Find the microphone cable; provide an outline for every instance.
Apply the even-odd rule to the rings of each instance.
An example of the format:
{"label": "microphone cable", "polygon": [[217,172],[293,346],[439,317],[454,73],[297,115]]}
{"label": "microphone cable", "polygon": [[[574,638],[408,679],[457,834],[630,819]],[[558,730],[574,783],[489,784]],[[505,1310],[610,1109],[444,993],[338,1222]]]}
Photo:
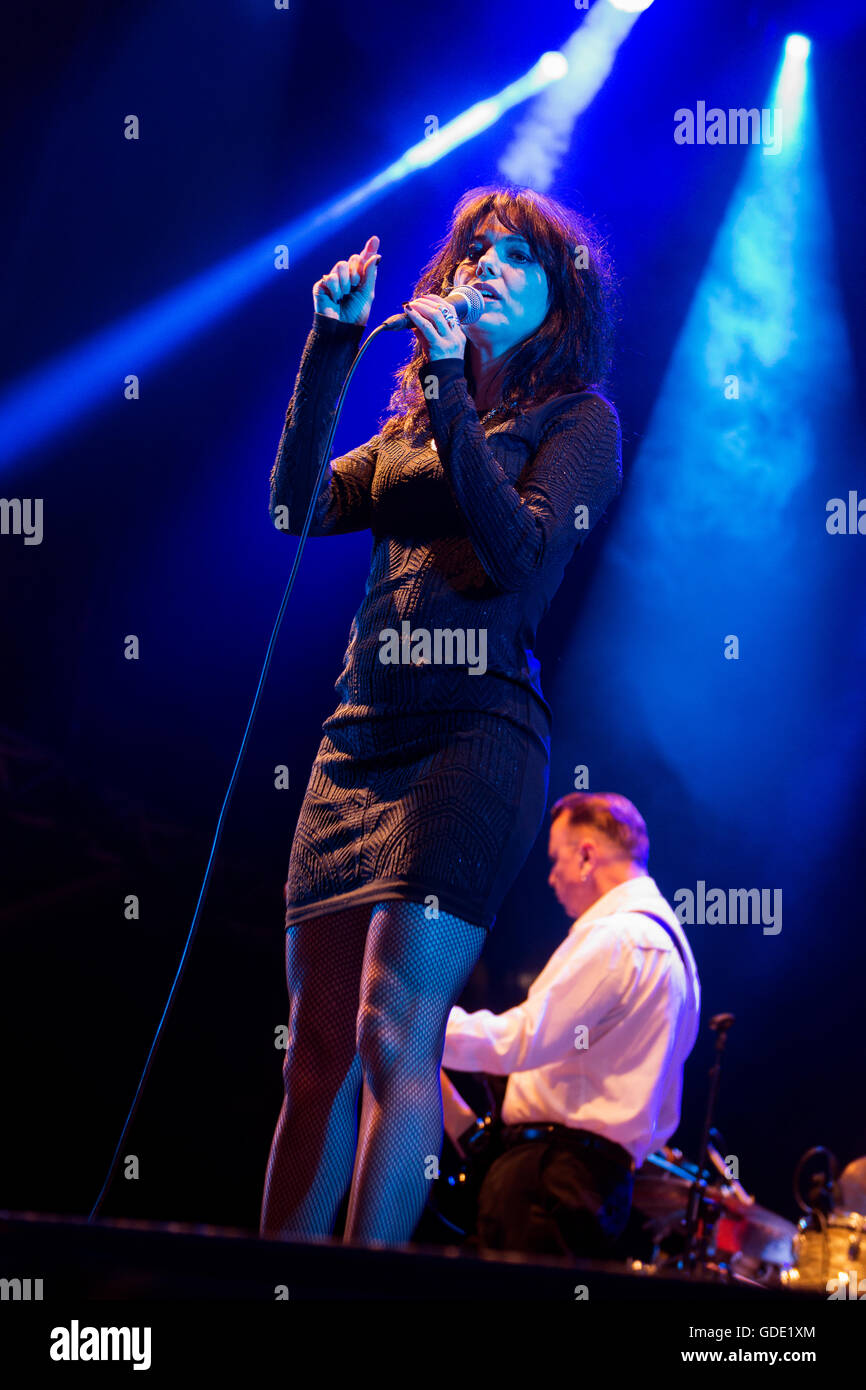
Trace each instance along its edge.
{"label": "microphone cable", "polygon": [[123,1145],[138,1108],[166,1022],[170,1014],[200,921],[227,814],[244,759],[277,639],[295,582],[325,473],[330,464],[330,452],[348,388],[359,362],[372,342],[387,326],[383,323],[373,330],[360,346],[350,366],[335,407],[333,417],[288,580],[266,650],[258,683],[233,769],[224,796],[191,924],[176,973],[128,1114],[125,1121],[107,1174],[99,1194],[88,1216],[88,1224],[96,1219],[115,1175]]}

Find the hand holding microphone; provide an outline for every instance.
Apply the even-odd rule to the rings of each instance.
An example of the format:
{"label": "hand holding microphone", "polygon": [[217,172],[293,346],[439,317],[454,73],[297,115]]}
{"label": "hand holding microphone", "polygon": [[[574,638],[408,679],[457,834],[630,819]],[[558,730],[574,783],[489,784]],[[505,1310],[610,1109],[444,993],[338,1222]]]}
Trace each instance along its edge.
{"label": "hand holding microphone", "polygon": [[388,329],[413,327],[427,361],[464,357],[466,338],[460,326],[461,321],[467,325],[475,322],[485,310],[484,298],[476,288],[465,286],[451,291],[446,298],[431,294],[420,296],[404,304],[404,313],[387,319],[382,326]]}

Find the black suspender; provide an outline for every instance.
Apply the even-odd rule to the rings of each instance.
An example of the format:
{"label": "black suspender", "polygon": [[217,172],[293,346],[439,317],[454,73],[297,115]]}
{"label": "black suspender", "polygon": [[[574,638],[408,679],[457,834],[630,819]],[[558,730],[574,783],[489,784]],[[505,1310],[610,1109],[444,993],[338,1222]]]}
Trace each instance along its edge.
{"label": "black suspender", "polygon": [[690,968],[681,944],[677,936],[668,922],[657,914],[641,909],[630,909],[629,911],[637,912],[656,921],[662,926],[673,942],[684,965],[686,973],[687,980],[691,980],[691,973]]}

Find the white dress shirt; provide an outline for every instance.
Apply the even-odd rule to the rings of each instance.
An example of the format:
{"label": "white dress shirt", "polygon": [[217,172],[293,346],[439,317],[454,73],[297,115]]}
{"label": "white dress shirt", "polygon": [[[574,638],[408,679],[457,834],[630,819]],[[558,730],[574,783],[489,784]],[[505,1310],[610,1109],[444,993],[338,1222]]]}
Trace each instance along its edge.
{"label": "white dress shirt", "polygon": [[[525,1001],[498,1016],[485,1009],[470,1014],[455,1006],[448,1017],[443,1065],[448,1068],[509,1076],[501,1112],[504,1123],[554,1122],[602,1135],[628,1150],[638,1167],[673,1134],[679,1122],[683,1067],[697,1037],[701,990],[694,956],[677,917],[650,876],[644,874],[617,885],[574,921],[567,935],[532,984]],[[655,913],[669,924],[684,951],[686,968],[666,930],[644,912]]]}

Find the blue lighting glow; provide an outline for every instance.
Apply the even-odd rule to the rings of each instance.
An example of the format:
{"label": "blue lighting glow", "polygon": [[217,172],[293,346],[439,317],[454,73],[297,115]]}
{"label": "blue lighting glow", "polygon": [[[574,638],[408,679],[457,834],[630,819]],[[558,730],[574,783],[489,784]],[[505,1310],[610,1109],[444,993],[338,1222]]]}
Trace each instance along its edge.
{"label": "blue lighting glow", "polygon": [[495,123],[509,109],[561,79],[569,67],[565,55],[547,52],[523,75],[495,95],[482,100],[408,149],[396,161],[333,201],[264,238],[40,368],[15,384],[0,402],[0,465],[8,462],[98,406],[122,400],[125,376],[138,375],[235,307],[274,275],[277,247],[287,246],[292,265],[315,245],[326,228],[333,228],[407,177],[432,164]]}
{"label": "blue lighting glow", "polygon": [[[573,650],[558,672],[559,703],[579,689],[581,723],[603,726],[614,708],[617,759],[646,777],[646,798],[655,794],[655,774],[734,843],[739,835],[768,867],[791,852],[777,814],[784,807],[786,828],[806,821],[815,804],[842,810],[840,768],[827,753],[826,700],[839,707],[831,738],[848,748],[863,740],[862,718],[832,691],[839,639],[837,615],[849,611],[852,574],[825,529],[826,501],[852,487],[851,441],[858,437],[852,357],[836,276],[833,235],[812,108],[804,81],[790,85],[792,65],[803,78],[805,64],[786,53],[766,103],[785,106],[784,143],[778,155],[756,145],[743,149],[743,169],[683,323],[624,492],[615,531],[602,550],[587,608],[573,638]],[[866,642],[866,630],[860,617],[845,628],[848,645]],[[746,787],[761,787],[763,814],[743,802]],[[697,158],[711,161],[717,154],[709,145]]]}

